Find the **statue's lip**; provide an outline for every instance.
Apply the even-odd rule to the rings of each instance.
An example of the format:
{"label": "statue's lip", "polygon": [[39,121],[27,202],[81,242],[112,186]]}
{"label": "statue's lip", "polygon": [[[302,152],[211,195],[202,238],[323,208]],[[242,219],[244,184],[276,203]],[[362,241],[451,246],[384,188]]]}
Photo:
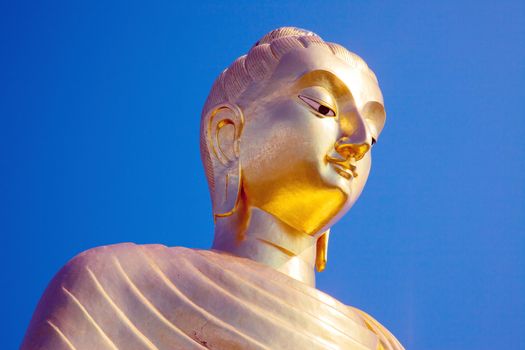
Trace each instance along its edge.
{"label": "statue's lip", "polygon": [[350,170],[345,168],[338,164],[332,163],[337,173],[343,177],[350,180],[353,176],[353,175]]}
{"label": "statue's lip", "polygon": [[347,179],[350,179],[358,176],[355,165],[351,164],[352,158],[346,159],[340,159],[331,157],[327,155],[326,157],[326,161],[332,164],[339,175],[340,175]]}

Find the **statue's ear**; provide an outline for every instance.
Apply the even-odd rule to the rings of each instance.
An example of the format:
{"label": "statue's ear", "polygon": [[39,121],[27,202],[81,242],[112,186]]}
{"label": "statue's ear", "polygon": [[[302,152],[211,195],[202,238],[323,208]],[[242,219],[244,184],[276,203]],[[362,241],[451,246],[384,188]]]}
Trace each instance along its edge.
{"label": "statue's ear", "polygon": [[236,208],[239,197],[241,178],[241,170],[239,157],[240,153],[240,139],[244,123],[244,118],[241,109],[235,105],[226,103],[218,106],[213,109],[206,118],[207,122],[206,131],[208,150],[213,167],[214,189],[212,192],[212,200],[213,212],[216,217],[231,215]]}
{"label": "statue's ear", "polygon": [[321,272],[325,269],[327,261],[328,249],[328,243],[330,231],[330,229],[326,230],[328,231],[323,232],[323,234],[317,239],[316,252],[316,271]]}

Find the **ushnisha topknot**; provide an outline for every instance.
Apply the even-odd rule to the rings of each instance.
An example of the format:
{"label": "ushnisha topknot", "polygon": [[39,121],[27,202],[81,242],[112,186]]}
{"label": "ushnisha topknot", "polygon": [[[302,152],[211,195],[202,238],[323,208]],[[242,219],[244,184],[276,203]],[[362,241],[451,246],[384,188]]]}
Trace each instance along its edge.
{"label": "ushnisha topknot", "polygon": [[200,145],[202,159],[212,198],[215,190],[214,181],[214,172],[207,145],[207,137],[205,137],[205,130],[210,113],[219,105],[225,103],[236,104],[236,100],[251,84],[263,80],[272,74],[282,57],[291,50],[297,48],[306,48],[314,45],[325,48],[337,57],[345,61],[350,65],[367,73],[377,82],[376,76],[369,68],[362,58],[338,44],[326,42],[319,36],[313,32],[304,29],[293,27],[281,27],[269,32],[254,44],[247,54],[238,58],[218,76],[213,85],[204,106],[201,116],[201,130]]}
{"label": "ushnisha topknot", "polygon": [[271,31],[265,35],[258,41],[254,44],[252,48],[259,45],[264,44],[270,44],[274,40],[282,37],[293,36],[314,36],[320,38],[316,33],[303,29],[295,27],[282,27]]}

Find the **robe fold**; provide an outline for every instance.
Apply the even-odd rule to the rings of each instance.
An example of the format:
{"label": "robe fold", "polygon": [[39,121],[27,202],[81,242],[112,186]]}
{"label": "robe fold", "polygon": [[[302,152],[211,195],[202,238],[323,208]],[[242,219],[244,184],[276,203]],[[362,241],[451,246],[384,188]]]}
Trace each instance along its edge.
{"label": "robe fold", "polygon": [[170,349],[352,349],[404,349],[397,340],[382,326],[366,313],[343,304],[324,293],[260,263],[220,252],[156,245],[138,245],[126,243],[91,249],[75,257],[52,280],[39,303],[22,344],[21,350],[41,350]]}

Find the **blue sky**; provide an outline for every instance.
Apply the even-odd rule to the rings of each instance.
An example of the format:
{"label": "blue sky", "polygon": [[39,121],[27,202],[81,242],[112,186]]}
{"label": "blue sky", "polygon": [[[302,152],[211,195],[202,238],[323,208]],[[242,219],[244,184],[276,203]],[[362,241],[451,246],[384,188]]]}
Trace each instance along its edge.
{"label": "blue sky", "polygon": [[360,2],[356,1],[182,2],[161,1],[147,4],[133,1],[45,2],[16,1],[0,4],[0,228],[3,245],[2,338],[5,349],[18,347],[40,295],[56,271],[73,256],[89,247],[127,241],[208,248],[212,239],[212,219],[208,192],[200,161],[198,135],[200,111],[215,77],[266,32],[282,25],[304,27],[361,55],[376,73],[385,97],[388,122],[374,151],[372,172],[362,197],[348,215],[333,228],[327,270],[318,276],[318,288],[349,304],[369,312],[390,329],[408,349],[517,349],[525,342],[525,105],[525,2],[519,1]]}

